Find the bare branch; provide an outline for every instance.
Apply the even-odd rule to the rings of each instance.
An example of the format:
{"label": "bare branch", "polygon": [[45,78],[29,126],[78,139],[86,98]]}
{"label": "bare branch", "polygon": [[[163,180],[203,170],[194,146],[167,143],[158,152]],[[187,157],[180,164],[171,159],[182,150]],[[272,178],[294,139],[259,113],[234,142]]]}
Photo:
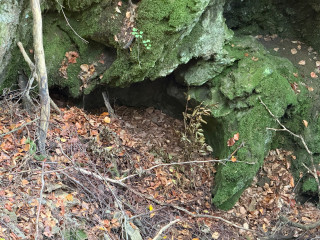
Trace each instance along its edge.
{"label": "bare branch", "polygon": [[35,239],[37,240],[39,237],[39,223],[41,207],[42,206],[43,194],[45,184],[44,175],[44,171],[45,161],[42,162],[42,166],[41,183],[40,196],[38,202],[38,207],[36,221],[36,230]]}
{"label": "bare branch", "polygon": [[310,224],[306,224],[306,225],[294,222],[290,220],[284,216],[280,216],[280,220],[285,223],[294,227],[296,227],[306,231],[316,228],[320,226],[320,221],[318,221],[314,223]]}
{"label": "bare branch", "polygon": [[70,24],[67,17],[66,16],[63,9],[65,7],[57,0],[56,0],[60,7],[65,19],[67,23],[67,24],[77,37],[78,37],[84,42],[87,44],[89,43],[89,42],[80,36],[73,28]]}
{"label": "bare branch", "polygon": [[21,128],[26,127],[26,126],[31,124],[40,119],[39,118],[38,116],[37,118],[29,122],[24,124],[19,127],[12,130],[6,133],[0,135],[0,138],[10,134],[21,129]]}
{"label": "bare branch", "polygon": [[[17,44],[25,60],[29,66],[30,69],[33,75],[33,78],[40,84],[38,75],[37,74],[35,70],[35,66],[34,64],[29,57],[24,48],[22,43],[20,42],[17,43]],[[53,108],[57,113],[61,114],[61,112],[57,105],[54,102],[49,95],[50,101],[50,103]],[[28,83],[29,86],[27,87],[31,88],[32,82]]]}
{"label": "bare branch", "polygon": [[177,220],[174,220],[168,223],[168,224],[161,228],[157,235],[152,239],[154,240],[158,240],[161,236],[161,234],[169,228],[171,228],[169,227],[180,221],[180,219],[175,219]]}
{"label": "bare branch", "polygon": [[303,137],[294,133],[285,127],[279,120],[271,111],[262,100],[260,96],[259,98],[260,102],[266,109],[269,113],[276,121],[282,128],[283,129],[279,129],[267,128],[268,129],[276,131],[285,131],[289,133],[291,135],[295,137],[300,139],[305,149],[309,155],[310,157],[311,164],[313,169],[308,168],[303,162],[303,166],[312,174],[316,181],[318,186],[318,193],[319,203],[320,201],[320,181],[318,175],[318,173],[316,167],[314,163],[313,154],[309,149]]}
{"label": "bare branch", "polygon": [[77,170],[86,175],[91,176],[98,179],[103,181],[107,181],[118,185],[127,189],[137,195],[143,198],[147,199],[156,203],[162,206],[168,206],[183,212],[194,218],[204,218],[215,219],[220,220],[230,225],[243,230],[248,231],[254,232],[253,230],[242,227],[235,224],[221,217],[203,214],[195,214],[182,207],[176,205],[165,203],[153,198],[154,197],[144,194],[143,194],[136,190],[132,188],[128,185],[118,180],[111,179],[107,177],[103,177],[98,175],[97,174],[79,167],[76,167]]}
{"label": "bare branch", "polygon": [[220,163],[225,164],[225,162],[241,163],[252,165],[253,165],[257,164],[254,162],[250,162],[238,161],[234,162],[231,160],[230,160],[233,155],[242,147],[244,146],[244,143],[241,143],[237,148],[228,158],[224,159],[218,159],[200,160],[192,161],[180,162],[164,163],[158,164],[151,167],[147,169],[141,169],[139,173],[131,175],[130,175],[119,180],[120,181],[124,181],[133,177],[141,175],[143,173],[149,172],[155,168],[163,166],[183,165],[189,164],[204,163],[216,162]]}

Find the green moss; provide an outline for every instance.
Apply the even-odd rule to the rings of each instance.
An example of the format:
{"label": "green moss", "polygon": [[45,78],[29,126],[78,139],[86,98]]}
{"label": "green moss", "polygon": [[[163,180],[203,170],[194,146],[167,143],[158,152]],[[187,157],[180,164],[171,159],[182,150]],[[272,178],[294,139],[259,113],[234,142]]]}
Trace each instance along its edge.
{"label": "green moss", "polygon": [[[297,96],[290,86],[290,83],[298,80],[292,78],[295,70],[290,62],[284,59],[268,55],[262,46],[256,42],[251,38],[235,38],[227,48],[231,58],[234,58],[235,65],[226,69],[218,76],[211,81],[211,89],[199,88],[203,90],[190,89],[190,96],[199,101],[205,100],[206,105],[215,104],[212,110],[212,119],[205,129],[208,141],[213,147],[215,156],[221,159],[228,157],[243,141],[246,145],[236,152],[237,163],[227,163],[226,166],[221,165],[215,178],[215,186],[213,190],[213,197],[212,202],[218,207],[225,210],[232,207],[246,187],[248,187],[259,168],[262,166],[264,158],[270,148],[270,145],[275,132],[266,129],[269,127],[278,127],[274,120],[260,102],[259,96],[276,117],[282,117],[289,105],[294,106],[298,104]],[[227,147],[227,142],[235,133],[239,133],[240,137],[239,141],[232,147]],[[253,164],[240,163],[242,162],[253,163]]]}
{"label": "green moss", "polygon": [[308,177],[307,179],[303,181],[302,187],[302,191],[303,193],[317,195],[318,191],[318,186],[316,180],[312,177]]}

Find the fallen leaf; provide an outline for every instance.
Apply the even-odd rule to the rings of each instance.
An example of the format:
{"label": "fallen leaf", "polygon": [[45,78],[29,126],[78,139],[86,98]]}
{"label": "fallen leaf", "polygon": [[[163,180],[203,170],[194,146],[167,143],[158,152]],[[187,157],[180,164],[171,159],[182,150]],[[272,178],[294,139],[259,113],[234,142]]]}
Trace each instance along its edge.
{"label": "fallen leaf", "polygon": [[239,139],[239,133],[236,133],[236,135],[235,133],[233,137],[235,141],[238,141]]}
{"label": "fallen leaf", "polygon": [[26,185],[29,184],[29,181],[25,179],[24,179],[21,181],[22,185]]}
{"label": "fallen leaf", "polygon": [[308,122],[305,120],[303,120],[303,123],[306,128],[308,127]]}
{"label": "fallen leaf", "polygon": [[149,211],[153,211],[153,206],[150,204],[148,207]]}
{"label": "fallen leaf", "polygon": [[279,48],[274,48],[273,50],[277,52],[278,52]]}
{"label": "fallen leaf", "polygon": [[237,161],[236,157],[232,156],[231,159],[232,162],[236,162]]}
{"label": "fallen leaf", "polygon": [[266,226],[265,222],[262,226],[264,232],[267,232],[268,231],[266,227]]}
{"label": "fallen leaf", "polygon": [[305,60],[301,60],[301,62],[300,60],[298,64],[301,65],[305,65],[306,64]]}
{"label": "fallen leaf", "polygon": [[256,62],[257,61],[260,59],[256,57],[252,57],[251,59]]}
{"label": "fallen leaf", "polygon": [[115,10],[117,13],[121,13],[120,9],[117,7],[116,6]]}
{"label": "fallen leaf", "polygon": [[297,48],[299,50],[301,50],[301,45],[298,45]]}
{"label": "fallen leaf", "polygon": [[316,61],[316,66],[319,67],[320,65],[320,61]]}
{"label": "fallen leaf", "polygon": [[121,7],[122,5],[122,1],[120,1],[116,4],[119,4],[117,5]]}
{"label": "fallen leaf", "polygon": [[244,56],[247,57],[250,55],[247,53],[245,53]]}
{"label": "fallen leaf", "polygon": [[291,86],[295,93],[300,93],[299,86],[295,81],[294,83],[290,83]]}
{"label": "fallen leaf", "polygon": [[72,194],[69,194],[65,197],[67,201],[73,201],[73,198]]}
{"label": "fallen leaf", "polygon": [[106,123],[110,123],[111,121],[111,119],[110,118],[106,116],[104,119],[105,124]]}
{"label": "fallen leaf", "polygon": [[218,232],[214,232],[212,235],[212,239],[219,239],[220,235],[220,233]]}
{"label": "fallen leaf", "polygon": [[307,86],[308,91],[312,92],[313,91],[315,90],[311,87]]}
{"label": "fallen leaf", "polygon": [[60,141],[64,143],[65,142],[68,140],[64,138],[60,138]]}
{"label": "fallen leaf", "polygon": [[294,181],[294,179],[291,175],[290,180],[290,186],[293,187],[295,186]]}
{"label": "fallen leaf", "polygon": [[310,73],[311,78],[317,78],[318,76],[319,75],[315,75],[317,74],[313,72]]}
{"label": "fallen leaf", "polygon": [[130,19],[129,18],[131,17],[131,13],[132,12],[128,11],[126,13],[126,18]]}
{"label": "fallen leaf", "polygon": [[292,50],[291,48],[291,52],[294,56],[294,54],[297,54],[297,50],[294,48]]}
{"label": "fallen leaf", "polygon": [[293,199],[290,199],[290,205],[292,208],[295,207],[296,203],[297,202]]}
{"label": "fallen leaf", "polygon": [[235,141],[233,137],[229,139],[228,138],[227,145],[228,147],[233,146],[235,143]]}
{"label": "fallen leaf", "polygon": [[293,73],[294,77],[298,77],[299,76],[298,73]]}

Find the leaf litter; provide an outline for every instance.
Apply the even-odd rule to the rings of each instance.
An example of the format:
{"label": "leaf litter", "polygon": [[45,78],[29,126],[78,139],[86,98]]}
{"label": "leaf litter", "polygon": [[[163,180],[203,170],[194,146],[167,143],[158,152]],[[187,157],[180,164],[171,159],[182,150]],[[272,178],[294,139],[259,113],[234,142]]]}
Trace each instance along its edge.
{"label": "leaf litter", "polygon": [[[262,168],[250,187],[242,195],[238,203],[230,211],[221,211],[211,206],[211,191],[217,166],[211,163],[206,163],[178,166],[161,166],[149,172],[143,171],[158,164],[184,161],[183,146],[179,132],[183,131],[183,121],[172,118],[153,108],[139,109],[124,107],[116,107],[117,119],[111,118],[104,109],[96,114],[89,114],[73,106],[69,109],[62,109],[63,116],[52,114],[48,136],[48,149],[50,156],[45,165],[45,187],[41,204],[39,226],[42,232],[39,239],[61,239],[71,233],[91,239],[99,239],[106,234],[113,239],[124,239],[123,230],[124,219],[129,219],[129,225],[134,229],[138,229],[143,239],[152,239],[162,226],[179,217],[182,221],[170,227],[162,237],[169,239],[255,239],[272,235],[274,239],[291,236],[315,237],[320,229],[313,229],[306,231],[281,223],[279,215],[283,215],[295,222],[306,224],[318,221],[320,217],[319,211],[312,203],[299,204],[295,199],[295,182],[290,172],[291,162],[297,159],[292,152],[279,149],[270,151]],[[6,101],[6,104],[0,104],[0,195],[0,238],[11,239],[33,239],[34,235],[41,182],[41,162],[35,160],[34,139],[37,123],[32,123],[8,135],[2,135],[20,127],[36,118],[21,109],[18,103]],[[75,165],[113,179],[122,179],[134,174],[138,175],[125,181],[130,187],[159,201],[184,207],[193,212],[221,217],[245,228],[250,228],[256,232],[249,232],[236,228],[218,220],[201,218],[192,218],[172,208],[159,205],[128,190],[112,184],[108,185],[97,179],[77,171]],[[312,68],[319,66],[315,51],[301,42],[293,41],[291,49],[295,48],[299,50],[295,55],[281,46],[281,39],[274,35],[257,38],[267,42],[279,54],[288,51],[288,55],[294,56],[297,66]],[[302,77],[306,79],[304,85],[309,91],[318,93],[313,87],[311,71],[302,71]],[[194,152],[191,160],[204,160],[211,159],[210,155],[205,155]],[[70,52],[65,63],[66,67],[76,61],[77,55]],[[239,139],[239,133],[229,133],[235,135],[226,142],[230,147]],[[312,58],[302,60],[299,54],[306,51]],[[295,83],[291,86],[298,95],[300,87]],[[232,156],[232,164],[236,164],[237,156]],[[289,44],[282,40],[283,45]],[[306,128],[308,122],[303,122]],[[308,67],[312,61],[312,67]]]}

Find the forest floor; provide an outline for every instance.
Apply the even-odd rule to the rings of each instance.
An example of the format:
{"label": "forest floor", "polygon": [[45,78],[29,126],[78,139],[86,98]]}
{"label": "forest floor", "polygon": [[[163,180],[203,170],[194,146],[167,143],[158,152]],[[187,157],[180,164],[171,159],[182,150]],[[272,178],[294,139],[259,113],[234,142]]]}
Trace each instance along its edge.
{"label": "forest floor", "polygon": [[[320,239],[320,211],[313,202],[300,203],[295,200],[296,183],[290,173],[291,161],[295,159],[294,153],[283,149],[276,149],[269,152],[262,167],[248,189],[244,192],[236,205],[230,211],[222,211],[211,205],[211,191],[214,184],[214,174],[221,161],[213,159],[209,154],[200,153],[197,148],[188,148],[182,138],[185,129],[183,120],[175,119],[153,108],[142,109],[123,107],[115,107],[116,117],[112,117],[103,108],[92,114],[75,107],[61,108],[62,114],[51,114],[47,143],[49,156],[43,162],[37,155],[36,145],[37,115],[26,113],[15,99],[16,94],[8,93],[1,97],[0,107],[0,239],[60,239],[104,239],[111,240],[129,239],[133,240],[178,239],[184,240],[215,239]],[[299,67],[309,91],[315,97],[320,96],[317,78],[319,62],[313,50],[300,42],[280,39],[275,36],[257,36],[259,40],[275,54],[285,55]]]}
{"label": "forest floor", "polygon": [[[311,224],[319,220],[320,212],[311,202],[301,205],[295,202],[295,184],[290,173],[290,160],[295,157],[291,152],[277,149],[270,152],[257,176],[235,206],[230,211],[221,211],[211,205],[211,192],[217,165],[211,162],[201,163],[212,159],[207,155],[203,156],[197,152],[186,152],[181,141],[181,134],[184,130],[183,121],[171,118],[160,111],[152,108],[138,109],[123,107],[116,108],[117,118],[112,118],[103,110],[95,114],[89,114],[78,108],[61,109],[62,115],[52,114],[48,136],[48,151],[50,156],[44,161],[36,160],[35,143],[30,139],[35,139],[36,123],[31,121],[37,117],[21,110],[19,104],[4,99],[1,105],[0,148],[0,239],[34,239],[37,234],[40,239],[126,239],[126,234],[132,239],[306,239],[320,237],[320,227],[307,230],[292,226],[278,216],[285,217],[296,223]],[[157,237],[158,232],[170,223],[172,224]],[[195,163],[180,164],[187,161],[199,161]]]}

